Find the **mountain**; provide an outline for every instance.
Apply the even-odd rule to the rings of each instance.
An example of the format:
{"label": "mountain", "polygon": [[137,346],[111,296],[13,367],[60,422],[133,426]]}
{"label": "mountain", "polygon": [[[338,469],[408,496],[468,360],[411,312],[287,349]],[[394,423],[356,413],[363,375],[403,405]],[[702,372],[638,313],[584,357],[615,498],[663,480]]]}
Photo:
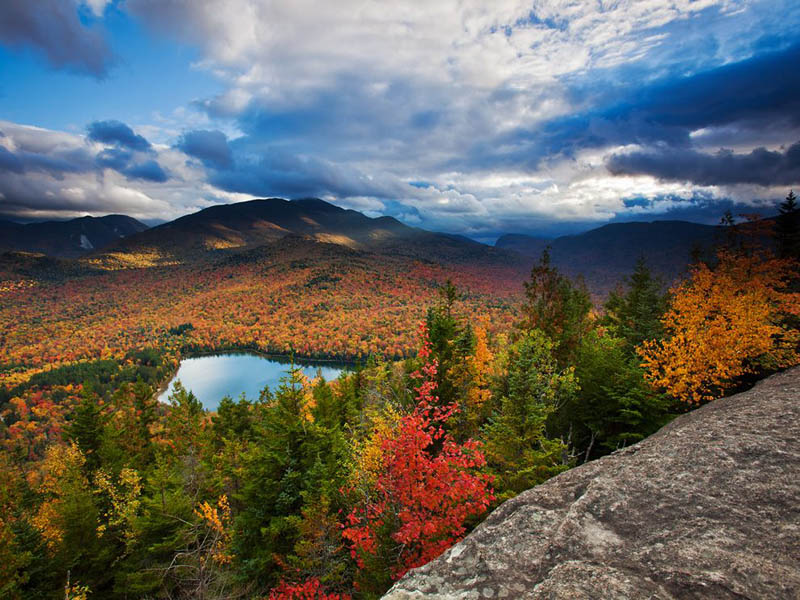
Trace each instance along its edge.
{"label": "mountain", "polygon": [[562,271],[572,276],[583,276],[592,291],[606,292],[632,271],[638,259],[643,256],[652,271],[659,275],[668,283],[680,276],[689,262],[692,252],[696,250],[708,250],[718,239],[719,227],[681,221],[656,221],[608,224],[581,234],[565,236],[550,240],[517,234],[503,235],[496,241],[496,247],[517,252],[527,256],[538,258],[546,247],[550,248],[552,263]]}
{"label": "mountain", "polygon": [[275,242],[288,236],[302,236],[321,242],[337,244],[355,250],[394,254],[416,258],[455,261],[483,260],[519,262],[519,257],[502,249],[497,249],[457,236],[435,233],[408,226],[389,216],[372,218],[353,210],[344,209],[316,198],[293,200],[270,198],[214,206],[155,227],[124,239],[94,256],[93,260],[123,262],[134,257],[148,264],[174,264],[245,251]]}
{"label": "mountain", "polygon": [[54,221],[20,224],[9,221],[0,221],[0,249],[6,250],[41,253],[51,256],[65,258],[75,258],[86,254],[94,250],[101,249],[120,239],[146,230],[147,226],[133,218],[122,215],[109,215],[102,217],[83,217],[65,221]]}
{"label": "mountain", "polygon": [[409,572],[383,597],[387,600],[474,598],[567,599],[584,600],[593,598],[708,599],[731,600],[749,598],[796,599],[800,596],[798,505],[800,487],[800,367],[768,378],[747,392],[718,400],[680,417],[644,441],[561,474],[504,503],[464,539],[430,563]]}

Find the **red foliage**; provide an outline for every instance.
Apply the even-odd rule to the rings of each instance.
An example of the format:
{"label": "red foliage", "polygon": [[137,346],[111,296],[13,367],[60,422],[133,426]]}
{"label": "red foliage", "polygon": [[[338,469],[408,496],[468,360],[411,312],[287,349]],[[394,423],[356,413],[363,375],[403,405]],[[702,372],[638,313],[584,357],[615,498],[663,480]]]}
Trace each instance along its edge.
{"label": "red foliage", "polygon": [[[235,348],[274,353],[294,353],[300,356],[356,358],[375,353],[396,359],[412,355],[415,345],[412,326],[425,316],[425,306],[435,301],[439,284],[450,278],[466,293],[462,303],[464,311],[487,320],[490,333],[508,328],[514,320],[514,308],[520,299],[523,271],[516,267],[489,267],[477,265],[433,265],[395,256],[369,255],[356,260],[333,251],[325,244],[286,246],[280,253],[251,261],[227,261],[209,266],[192,264],[105,272],[93,271],[56,281],[44,280],[3,293],[5,276],[0,263],[0,385],[10,389],[37,373],[62,365],[101,358],[123,359],[128,351],[154,347],[170,350],[175,356],[187,351],[208,351]],[[169,334],[170,329],[189,323],[193,327],[179,335]]]}
{"label": "red foliage", "polygon": [[424,341],[418,355],[424,360],[423,367],[412,375],[421,380],[415,389],[417,404],[413,412],[402,417],[396,432],[382,443],[383,469],[378,475],[375,492],[369,500],[354,508],[348,516],[342,536],[350,542],[352,555],[363,568],[365,556],[379,552],[380,532],[391,528],[391,538],[397,545],[393,577],[398,578],[410,569],[427,563],[459,540],[466,531],[465,524],[468,518],[483,513],[494,499],[489,476],[474,472],[486,465],[477,441],[470,440],[459,446],[445,429],[446,420],[458,410],[455,405],[439,406],[435,378],[438,364],[431,356],[427,330],[423,324],[420,329]]}
{"label": "red foliage", "polygon": [[347,594],[329,593],[325,592],[319,580],[315,578],[311,578],[301,583],[288,583],[282,580],[278,586],[271,591],[269,596],[269,600],[350,600],[351,597]]}

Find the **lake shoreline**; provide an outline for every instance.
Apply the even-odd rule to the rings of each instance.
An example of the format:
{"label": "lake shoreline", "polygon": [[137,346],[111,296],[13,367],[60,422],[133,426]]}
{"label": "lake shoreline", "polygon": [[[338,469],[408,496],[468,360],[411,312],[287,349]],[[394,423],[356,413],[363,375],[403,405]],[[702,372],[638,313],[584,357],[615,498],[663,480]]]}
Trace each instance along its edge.
{"label": "lake shoreline", "polygon": [[[238,357],[242,358],[251,357],[262,359],[287,368],[281,372],[285,373],[291,365],[304,369],[322,368],[327,369],[336,369],[340,372],[350,371],[357,363],[349,361],[333,359],[310,359],[305,357],[298,359],[292,355],[268,353],[240,348],[226,348],[210,350],[190,351],[179,355],[177,366],[165,377],[154,392],[152,397],[164,405],[169,403],[167,398],[161,399],[169,390],[172,383],[178,375],[185,361],[193,359],[214,357],[225,358]],[[211,412],[215,410],[206,407],[202,399],[204,409]],[[270,383],[265,384],[272,388]],[[224,394],[232,397],[232,394]]]}

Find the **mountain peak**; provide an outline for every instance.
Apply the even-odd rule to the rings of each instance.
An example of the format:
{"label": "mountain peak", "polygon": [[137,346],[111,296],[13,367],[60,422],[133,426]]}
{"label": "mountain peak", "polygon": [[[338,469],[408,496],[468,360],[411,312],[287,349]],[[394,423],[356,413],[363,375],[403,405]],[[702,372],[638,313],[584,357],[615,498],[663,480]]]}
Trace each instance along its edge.
{"label": "mountain peak", "polygon": [[345,209],[318,198],[311,197],[307,198],[294,199],[290,202],[301,206],[305,208],[321,211],[336,212],[345,211]]}

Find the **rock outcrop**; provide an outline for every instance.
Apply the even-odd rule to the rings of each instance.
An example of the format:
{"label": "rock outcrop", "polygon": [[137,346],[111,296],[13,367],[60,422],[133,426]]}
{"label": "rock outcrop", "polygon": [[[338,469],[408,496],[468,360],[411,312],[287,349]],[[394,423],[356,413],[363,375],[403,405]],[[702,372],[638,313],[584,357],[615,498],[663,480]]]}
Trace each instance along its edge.
{"label": "rock outcrop", "polygon": [[682,416],[643,442],[565,473],[503,504],[466,538],[431,563],[408,573],[383,597],[391,600],[495,598],[528,599],[783,599],[800,599],[800,367],[768,378],[749,391],[717,401]]}

